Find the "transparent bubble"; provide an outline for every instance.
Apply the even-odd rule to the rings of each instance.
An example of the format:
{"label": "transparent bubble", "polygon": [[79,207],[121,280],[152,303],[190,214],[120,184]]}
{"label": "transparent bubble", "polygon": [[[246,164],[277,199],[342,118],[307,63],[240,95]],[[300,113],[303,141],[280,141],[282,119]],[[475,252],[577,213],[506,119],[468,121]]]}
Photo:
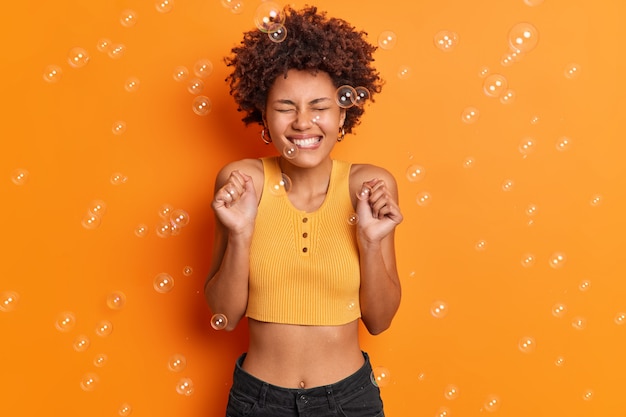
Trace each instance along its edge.
{"label": "transparent bubble", "polygon": [[43,78],[46,82],[51,83],[55,83],[59,81],[61,79],[62,75],[62,68],[56,65],[48,65],[44,70],[43,74]]}
{"label": "transparent bubble", "polygon": [[416,198],[416,202],[418,206],[423,207],[427,207],[430,203],[432,198],[429,192],[424,191],[417,194]]}
{"label": "transparent bubble", "polygon": [[87,213],[83,218],[81,222],[81,224],[84,228],[88,230],[92,230],[96,229],[100,226],[101,222],[101,218],[100,216],[89,213]]}
{"label": "transparent bubble", "polygon": [[463,162],[463,167],[465,168],[469,168],[473,167],[475,163],[475,159],[472,157],[466,157]]}
{"label": "transparent bubble", "polygon": [[521,154],[525,156],[530,154],[535,150],[536,146],[535,139],[531,137],[526,137],[521,140],[521,141],[518,147],[519,150]]}
{"label": "transparent bubble", "polygon": [[507,89],[500,97],[500,102],[503,104],[509,104],[514,102],[516,97],[516,94],[514,90],[510,89]]}
{"label": "transparent bubble", "polygon": [[532,7],[535,6],[541,5],[544,1],[545,0],[524,0],[524,3],[527,5]]}
{"label": "transparent bubble", "polygon": [[137,13],[132,10],[128,9],[123,11],[122,12],[120,16],[120,22],[122,26],[129,28],[134,26],[137,22]]}
{"label": "transparent bubble", "polygon": [[132,406],[128,403],[124,403],[122,404],[121,404],[118,410],[118,415],[123,417],[130,416],[132,413]]}
{"label": "transparent bubble", "polygon": [[273,195],[278,196],[284,195],[284,194],[289,192],[291,188],[292,184],[290,179],[287,175],[283,173],[280,178],[276,178],[274,182],[270,185],[270,191]]}
{"label": "transparent bubble", "polygon": [[555,252],[550,256],[549,260],[549,264],[552,268],[556,269],[560,269],[564,266],[567,259],[565,254],[561,252]]}
{"label": "transparent bubble", "polygon": [[271,41],[275,43],[279,43],[284,41],[287,37],[287,29],[284,25],[280,25],[273,31],[268,33],[268,36]]}
{"label": "transparent bubble", "polygon": [[474,248],[478,251],[482,251],[486,250],[487,246],[487,242],[484,240],[478,240],[475,244]]}
{"label": "transparent bubble", "polygon": [[185,211],[181,209],[176,209],[171,212],[170,217],[170,222],[180,227],[188,226],[189,222],[189,214]]}
{"label": "transparent bubble", "polygon": [[567,307],[565,304],[561,303],[555,303],[557,304],[553,305],[551,311],[553,316],[557,318],[562,318],[566,315],[567,311]]}
{"label": "transparent bubble", "polygon": [[523,22],[515,25],[511,28],[508,35],[509,45],[512,50],[524,53],[528,53],[536,47],[539,39],[539,33],[535,26],[527,22]]}
{"label": "transparent bubble", "polygon": [[443,30],[436,33],[433,40],[436,47],[441,50],[445,52],[449,52],[455,49],[458,44],[459,40],[458,34],[456,32],[447,30]]}
{"label": "transparent bubble", "polygon": [[174,279],[169,274],[165,273],[160,273],[155,276],[153,282],[153,286],[156,291],[160,293],[167,293],[171,291],[174,285]]}
{"label": "transparent bubble", "polygon": [[585,292],[589,290],[591,287],[591,282],[588,280],[584,280],[582,281],[581,281],[578,287],[581,292]]}
{"label": "transparent bubble", "polygon": [[505,179],[507,180],[504,180],[501,186],[502,190],[505,191],[509,191],[513,190],[514,186],[514,181],[509,179]]}
{"label": "transparent bubble", "polygon": [[289,143],[283,148],[282,153],[282,155],[287,159],[293,159],[298,156],[299,151],[297,146],[291,143]]}
{"label": "transparent bubble", "polygon": [[353,300],[350,300],[347,304],[346,306],[347,310],[352,311],[353,311],[358,308],[358,304],[357,301]]}
{"label": "transparent bubble", "polygon": [[164,204],[159,207],[158,212],[159,217],[165,220],[169,220],[173,211],[175,210],[173,206],[169,204]]}
{"label": "transparent bubble", "polygon": [[583,400],[587,401],[591,401],[594,397],[594,391],[590,389],[588,389],[584,391],[582,396]]}
{"label": "transparent bubble", "polygon": [[406,65],[403,65],[398,68],[397,75],[397,77],[402,80],[407,80],[405,79],[411,78],[410,77],[412,73],[411,67],[410,67]]}
{"label": "transparent bubble", "polygon": [[479,77],[481,78],[485,78],[490,72],[490,71],[489,67],[485,66],[484,66],[479,69]]}
{"label": "transparent bubble", "polygon": [[522,255],[521,262],[522,266],[526,268],[532,267],[535,263],[535,257],[534,255],[530,253],[525,253],[527,254]]}
{"label": "transparent bubble", "polygon": [[484,410],[488,412],[494,412],[498,411],[501,405],[501,401],[499,397],[496,395],[490,394],[492,395],[487,396],[487,397],[484,402],[483,405]]}
{"label": "transparent bubble", "polygon": [[448,400],[453,400],[459,397],[459,390],[457,386],[455,385],[450,384],[445,387],[444,392],[444,397]]}
{"label": "transparent bubble", "polygon": [[556,145],[556,149],[561,152],[565,152],[571,148],[571,139],[565,136],[562,136],[557,140]]}
{"label": "transparent bubble", "polygon": [[282,7],[277,3],[270,1],[264,1],[255,9],[254,20],[255,26],[261,31],[266,33],[275,31],[278,27],[284,23],[285,17]]}
{"label": "transparent bubble", "polygon": [[99,383],[99,378],[97,374],[93,373],[85,373],[81,379],[80,384],[81,389],[85,391],[93,391]]}
{"label": "transparent bubble", "polygon": [[587,322],[586,318],[578,316],[573,318],[571,323],[573,328],[577,330],[584,330],[587,326]]}
{"label": "transparent bubble", "polygon": [[565,363],[565,358],[561,356],[558,356],[555,360],[555,365],[558,367],[562,367]]}
{"label": "transparent bubble", "polygon": [[189,93],[196,95],[200,94],[203,90],[204,88],[204,83],[201,79],[197,78],[191,78],[187,84],[187,89]]}
{"label": "transparent bubble", "polygon": [[91,342],[89,337],[85,335],[78,335],[74,340],[72,345],[74,350],[78,352],[82,352],[86,351],[89,347]]}
{"label": "transparent bubble", "polygon": [[536,205],[531,203],[531,204],[528,205],[525,210],[525,214],[528,216],[534,216],[537,214],[538,208]]}
{"label": "transparent bubble", "polygon": [[211,325],[213,329],[218,330],[222,330],[226,328],[228,324],[228,322],[227,318],[224,314],[216,313],[218,314],[214,314],[211,318]]}
{"label": "transparent bubble", "polygon": [[14,311],[17,307],[20,298],[18,293],[14,291],[10,290],[7,290],[0,292],[0,311],[7,312]]}
{"label": "transparent bubble", "polygon": [[118,172],[111,174],[110,181],[112,185],[121,185],[127,183],[128,179],[124,174]]}
{"label": "transparent bubble", "polygon": [[125,45],[123,44],[115,44],[110,46],[107,53],[110,58],[114,59],[118,59],[122,58],[125,54],[127,49]]}
{"label": "transparent bubble", "polygon": [[121,121],[115,121],[112,126],[112,133],[115,135],[121,135],[126,132],[127,127],[126,122],[119,120]]}
{"label": "transparent bubble", "polygon": [[359,217],[357,213],[353,213],[349,215],[347,220],[348,224],[352,225],[356,225],[358,223],[359,219]]}
{"label": "transparent bubble", "polygon": [[536,343],[534,339],[534,338],[526,336],[527,337],[523,337],[519,340],[518,345],[519,350],[523,353],[533,353],[536,349]]}
{"label": "transparent bubble", "polygon": [[371,194],[371,188],[365,185],[363,185],[361,189],[358,191],[356,195],[357,199],[362,200],[367,200]]}
{"label": "transparent bubble", "polygon": [[90,59],[89,53],[83,48],[79,47],[73,47],[68,53],[67,61],[71,67],[76,68],[81,68],[87,65]]}
{"label": "transparent bubble", "polygon": [[113,324],[108,320],[102,320],[96,325],[95,332],[96,334],[101,337],[106,337],[110,335],[112,333],[113,329]]}
{"label": "transparent bubble", "polygon": [[148,234],[148,226],[144,224],[140,224],[135,228],[134,233],[137,237],[146,237]]}
{"label": "transparent bubble", "polygon": [[622,325],[626,323],[626,313],[622,312],[620,312],[615,315],[614,320],[615,324],[620,325]]}
{"label": "transparent bubble", "polygon": [[381,32],[378,38],[378,45],[381,49],[388,50],[393,49],[397,42],[397,38],[396,34],[392,31],[384,31],[382,32]]}
{"label": "transparent bubble", "polygon": [[440,407],[437,411],[435,415],[437,417],[447,417],[451,416],[451,410],[446,407]]}
{"label": "transparent bubble", "polygon": [[602,204],[603,199],[602,195],[598,194],[594,194],[590,200],[590,205],[593,207],[597,207]]}
{"label": "transparent bubble", "polygon": [[102,38],[97,41],[96,47],[99,52],[108,53],[109,50],[112,44],[112,42],[107,38]]}
{"label": "transparent bubble", "polygon": [[125,81],[124,88],[127,92],[136,92],[139,90],[140,80],[136,77],[130,77]]}
{"label": "transparent bubble", "polygon": [[94,366],[100,368],[104,366],[108,360],[108,356],[105,354],[97,354],[94,358],[93,362]]}
{"label": "transparent bubble", "polygon": [[355,89],[351,86],[347,85],[343,85],[338,88],[336,92],[336,101],[338,105],[342,108],[348,108],[352,106],[356,103],[357,97],[357,93]]}
{"label": "transparent bubble", "polygon": [[155,3],[155,7],[158,12],[161,13],[168,13],[172,11],[174,4],[174,0],[157,0]]}
{"label": "transparent bubble", "polygon": [[371,375],[371,380],[374,385],[378,387],[384,387],[389,385],[391,376],[389,371],[386,367],[382,366],[377,366],[372,369]]}
{"label": "transparent bubble", "polygon": [[91,214],[98,216],[103,216],[106,212],[106,204],[104,201],[100,200],[93,200],[90,204],[88,208],[88,212]]}
{"label": "transparent bubble", "polygon": [[208,59],[204,58],[196,61],[194,65],[193,69],[195,76],[201,79],[208,77],[212,73],[213,69],[213,63]]}
{"label": "transparent bubble", "polygon": [[183,81],[187,78],[189,74],[189,70],[184,66],[178,66],[174,68],[173,73],[173,77],[175,81],[179,82]]}
{"label": "transparent bubble", "polygon": [[29,172],[28,170],[19,168],[12,171],[11,176],[11,180],[14,184],[19,186],[24,185],[27,181],[29,177]]}
{"label": "transparent bubble", "polygon": [[229,9],[233,7],[233,3],[237,2],[234,0],[221,0],[221,3],[224,8]]}
{"label": "transparent bubble", "polygon": [[208,97],[204,96],[198,96],[193,99],[192,105],[192,109],[194,113],[200,116],[204,116],[210,113],[212,108],[212,102]]}
{"label": "transparent bubble", "polygon": [[170,234],[171,236],[175,236],[179,235],[182,231],[182,227],[174,223],[171,223],[170,221]]}
{"label": "transparent bubble", "polygon": [[406,175],[407,179],[411,182],[415,182],[419,181],[423,178],[425,174],[425,170],[422,166],[415,164],[413,164],[408,167],[406,171]]}
{"label": "transparent bubble", "polygon": [[530,122],[531,125],[536,125],[540,123],[541,119],[539,116],[535,115],[531,117]]}
{"label": "transparent bubble", "polygon": [[483,83],[483,90],[485,94],[489,97],[494,98],[499,98],[508,88],[508,81],[504,75],[500,74],[491,74],[486,77]]}
{"label": "transparent bubble", "polygon": [[355,88],[356,94],[356,100],[355,104],[362,107],[367,101],[370,97],[370,93],[368,89],[365,87],[359,86]]}
{"label": "transparent bubble", "polygon": [[180,354],[174,354],[169,358],[168,363],[167,365],[169,370],[173,372],[179,372],[183,371],[186,367],[187,363],[186,357],[184,355]]}
{"label": "transparent bubble", "polygon": [[172,236],[173,229],[173,225],[169,222],[161,222],[157,224],[156,229],[156,235],[161,238],[166,238]]}
{"label": "transparent bubble", "polygon": [[229,2],[231,4],[230,9],[230,11],[234,14],[239,14],[243,13],[244,9],[245,6],[243,1],[241,0],[233,0]]}
{"label": "transparent bubble", "polygon": [[185,266],[182,272],[184,276],[191,276],[193,273],[193,268],[190,266]]}
{"label": "transparent bubble", "polygon": [[55,324],[55,328],[60,331],[65,332],[69,332],[75,327],[76,323],[76,319],[75,315],[71,312],[61,312],[57,317]]}
{"label": "transparent bubble", "polygon": [[182,378],[177,382],[176,387],[176,392],[182,395],[189,396],[193,394],[194,392],[194,386],[193,381],[189,378]]}
{"label": "transparent bubble", "polygon": [[480,114],[479,110],[477,108],[473,107],[468,107],[463,110],[461,114],[461,118],[464,123],[471,124],[475,123],[479,118]]}
{"label": "transparent bubble", "polygon": [[564,71],[564,75],[566,79],[572,80],[576,79],[580,76],[581,69],[579,65],[575,63],[570,63],[565,67]]}
{"label": "transparent bubble", "polygon": [[435,318],[439,318],[438,319],[446,317],[448,313],[449,309],[448,305],[446,302],[442,301],[439,300],[432,303],[430,310],[431,315]]}

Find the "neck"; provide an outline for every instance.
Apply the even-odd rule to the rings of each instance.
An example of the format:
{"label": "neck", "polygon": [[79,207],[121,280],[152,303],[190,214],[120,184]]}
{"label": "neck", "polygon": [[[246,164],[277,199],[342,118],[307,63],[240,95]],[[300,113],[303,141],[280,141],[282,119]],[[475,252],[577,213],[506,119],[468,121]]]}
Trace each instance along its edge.
{"label": "neck", "polygon": [[292,188],[290,193],[305,194],[325,194],[328,188],[332,166],[332,161],[329,157],[319,164],[311,167],[302,167],[293,164],[281,157],[279,160],[279,165],[283,173],[288,176],[291,181]]}

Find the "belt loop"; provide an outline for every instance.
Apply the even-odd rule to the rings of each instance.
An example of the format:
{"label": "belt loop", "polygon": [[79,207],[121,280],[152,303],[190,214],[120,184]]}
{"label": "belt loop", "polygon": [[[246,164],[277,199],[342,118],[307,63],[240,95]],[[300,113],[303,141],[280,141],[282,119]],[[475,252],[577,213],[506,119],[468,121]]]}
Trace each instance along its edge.
{"label": "belt loop", "polygon": [[327,385],[325,387],[329,408],[331,411],[335,411],[337,409],[337,405],[333,394],[332,385]]}
{"label": "belt loop", "polygon": [[259,395],[259,405],[260,407],[264,407],[265,406],[266,396],[268,389],[268,385],[267,383],[263,383]]}

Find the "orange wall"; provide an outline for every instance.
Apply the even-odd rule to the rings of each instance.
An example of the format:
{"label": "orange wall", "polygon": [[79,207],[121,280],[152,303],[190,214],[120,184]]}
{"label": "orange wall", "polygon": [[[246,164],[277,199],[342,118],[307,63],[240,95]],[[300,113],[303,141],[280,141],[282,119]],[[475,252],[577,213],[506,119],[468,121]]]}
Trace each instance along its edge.
{"label": "orange wall", "polygon": [[[385,2],[318,0],[315,4],[367,31],[374,44],[385,30],[396,34],[394,47],[377,51],[375,60],[387,83],[358,128],[337,147],[336,157],[381,164],[397,175],[405,221],[397,231],[398,260],[404,299],[392,328],[376,338],[362,333],[362,345],[389,375],[382,391],[388,416],[624,416],[626,412],[626,294],[624,254],[626,198],[624,106],[626,96],[623,22],[626,8],[621,0],[510,0]],[[245,322],[232,334],[212,330],[201,290],[208,268],[214,227],[210,205],[213,179],[219,167],[231,159],[268,154],[256,128],[243,128],[224,81],[227,71],[221,59],[250,27],[258,0],[244,0],[242,13],[233,13],[216,0],[170,0],[171,12],[156,9],[167,1],[30,1],[3,4],[0,43],[2,108],[0,170],[2,261],[0,268],[0,409],[5,416],[223,416],[234,359],[246,348]],[[176,236],[158,237],[161,208],[167,206],[188,212],[190,223]],[[522,45],[527,52],[507,61],[510,29],[525,22],[537,29]],[[214,66],[201,91],[187,91],[196,61],[208,58]],[[501,74],[514,94],[512,101],[484,94],[492,74]],[[459,41],[446,51],[436,47],[435,37],[442,29],[456,33]],[[96,199],[107,208],[89,230],[81,224]],[[75,47],[84,48],[90,60],[79,69],[68,65],[68,54]],[[168,293],[155,292],[153,281],[159,273],[168,273],[175,283]],[[213,104],[208,115],[198,116],[191,109],[197,95],[207,96]],[[97,48],[103,38],[126,48],[115,58]],[[116,290],[125,294],[125,304],[118,311],[107,306],[107,297]],[[193,381],[192,395],[181,395],[175,390],[181,377]],[[168,360],[177,353],[186,359],[185,369],[168,370]],[[76,319],[60,332],[54,325],[65,311]],[[191,73],[186,81],[176,82],[172,73],[181,65]],[[56,83],[43,80],[51,64],[61,69]],[[415,164],[424,176],[410,182],[405,173]],[[135,12],[127,28],[119,21],[125,9]],[[479,115],[462,121],[462,113],[471,106]],[[126,131],[114,135],[111,127],[122,120]],[[135,234],[140,224],[148,226],[145,237]],[[74,343],[83,334],[91,344]]]}

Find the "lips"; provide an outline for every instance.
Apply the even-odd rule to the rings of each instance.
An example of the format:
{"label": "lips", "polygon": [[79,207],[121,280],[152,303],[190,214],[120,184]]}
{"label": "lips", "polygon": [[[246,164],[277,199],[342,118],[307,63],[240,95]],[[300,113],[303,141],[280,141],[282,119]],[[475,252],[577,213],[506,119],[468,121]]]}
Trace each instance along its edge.
{"label": "lips", "polygon": [[316,137],[298,138],[290,138],[290,141],[299,148],[307,149],[308,148],[313,148],[317,147],[319,143],[320,143],[322,138],[319,136],[314,136]]}

